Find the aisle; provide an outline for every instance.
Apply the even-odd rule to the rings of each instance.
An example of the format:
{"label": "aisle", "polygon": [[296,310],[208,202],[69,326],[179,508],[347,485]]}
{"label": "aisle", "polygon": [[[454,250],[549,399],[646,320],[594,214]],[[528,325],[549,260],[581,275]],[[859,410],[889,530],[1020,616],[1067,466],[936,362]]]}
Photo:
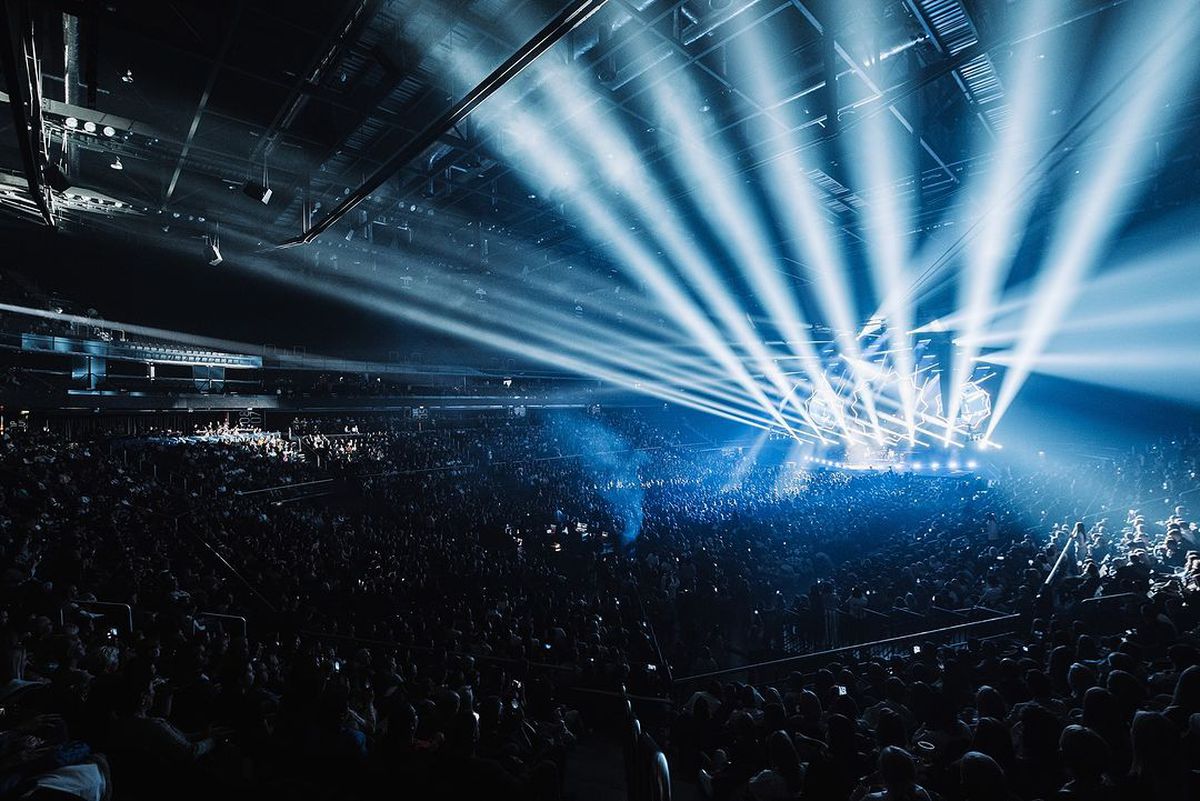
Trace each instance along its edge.
{"label": "aisle", "polygon": [[[566,763],[565,794],[567,801],[627,801],[622,750],[618,744],[601,733],[592,732],[584,736],[569,756]],[[683,777],[672,774],[672,801],[701,801],[703,797],[694,777]]]}
{"label": "aisle", "polygon": [[567,801],[626,801],[623,755],[619,744],[601,733],[589,732],[583,736],[567,758],[565,770],[565,790]]}

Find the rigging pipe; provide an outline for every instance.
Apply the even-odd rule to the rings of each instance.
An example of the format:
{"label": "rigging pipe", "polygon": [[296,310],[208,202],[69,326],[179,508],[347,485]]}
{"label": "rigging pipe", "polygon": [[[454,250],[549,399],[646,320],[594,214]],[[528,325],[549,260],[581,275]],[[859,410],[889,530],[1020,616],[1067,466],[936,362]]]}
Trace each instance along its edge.
{"label": "rigging pipe", "polygon": [[310,243],[366,199],[401,169],[422,153],[432,144],[473,112],[479,105],[513,79],[525,68],[604,5],[608,0],[574,0],[541,30],[457,103],[433,121],[389,159],[359,187],[353,191],[328,214],[297,237],[280,244],[280,248]]}

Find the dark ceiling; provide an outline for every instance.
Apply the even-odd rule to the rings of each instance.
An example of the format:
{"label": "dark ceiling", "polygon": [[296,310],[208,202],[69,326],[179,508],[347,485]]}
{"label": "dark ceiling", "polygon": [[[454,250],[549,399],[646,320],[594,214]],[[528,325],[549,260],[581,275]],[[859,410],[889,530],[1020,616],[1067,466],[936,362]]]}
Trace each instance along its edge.
{"label": "dark ceiling", "polygon": [[[186,0],[8,0],[13,40],[25,35],[41,91],[40,157],[62,173],[69,189],[45,192],[51,222],[60,235],[91,240],[104,237],[160,247],[203,265],[203,238],[220,235],[227,262],[256,258],[318,220],[470,88],[445,65],[462,52],[491,67],[498,65],[566,4],[559,0],[223,0],[217,3]],[[921,238],[954,223],[964,180],[988,153],[978,145],[1004,130],[1011,100],[1000,77],[1011,49],[1005,38],[1009,14],[1023,3],[1000,0],[878,0],[847,16],[838,0],[612,0],[543,57],[582,67],[593,102],[633,140],[653,170],[681,142],[657,112],[647,90],[653,81],[683,74],[695,86],[728,165],[752,187],[773,161],[765,152],[795,146],[786,133],[809,131],[811,179],[855,269],[865,200],[848,176],[838,139],[879,101],[914,149],[914,169],[897,189],[914,200],[916,233]],[[602,242],[579,228],[568,197],[538,190],[537,180],[509,158],[494,129],[468,119],[407,165],[299,256],[315,265],[348,258],[387,270],[387,253],[421,256],[431,269],[461,273],[466,281],[500,280],[500,263],[531,265],[545,283],[577,283],[571,291],[585,297],[623,280]],[[23,237],[48,221],[29,189],[13,115],[0,115],[0,219],[5,237]],[[766,60],[789,93],[785,103],[768,106],[725,52],[730,42],[753,28],[767,29],[774,45]],[[1153,8],[1151,0],[1055,2],[1055,36],[1102,37],[1130,7]],[[1154,175],[1143,213],[1192,200],[1197,155],[1187,148],[1171,154],[1172,169]],[[868,23],[889,59],[866,69],[837,44],[857,36]],[[706,201],[694,189],[663,172],[663,187],[684,209]],[[1195,96],[1178,97],[1174,127],[1195,125]],[[270,203],[262,204],[242,191],[248,182],[271,187]],[[781,261],[781,270],[802,287],[806,267]],[[6,99],[25,90],[6,69]],[[523,92],[540,79],[532,69],[516,79]],[[781,242],[793,234],[776,225],[771,232]],[[834,74],[836,91],[817,91]]]}

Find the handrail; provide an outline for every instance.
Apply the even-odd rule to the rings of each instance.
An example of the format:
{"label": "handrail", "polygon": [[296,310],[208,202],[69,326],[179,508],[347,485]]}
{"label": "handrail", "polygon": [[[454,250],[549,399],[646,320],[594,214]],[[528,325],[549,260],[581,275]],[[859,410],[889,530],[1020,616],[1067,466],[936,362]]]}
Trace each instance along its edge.
{"label": "handrail", "polygon": [[637,602],[642,622],[649,630],[650,639],[656,653],[658,661],[663,667],[668,681],[673,681],[673,676],[670,665],[665,658],[659,642],[653,622],[648,618],[640,593],[634,586],[634,596]]}
{"label": "handrail", "polygon": [[226,569],[252,592],[273,614],[277,614],[278,610],[257,588],[241,575],[215,547],[202,537],[197,535],[198,541],[213,554]]}
{"label": "handrail", "polygon": [[960,617],[964,617],[966,613],[964,610],[954,610],[945,608],[932,604],[929,607],[931,611]]}
{"label": "handrail", "polygon": [[1052,567],[1038,591],[1035,600],[1035,608],[1040,616],[1048,615],[1051,611],[1050,607],[1053,602],[1051,597],[1048,593],[1070,549],[1075,542],[1078,534],[1083,532],[1081,520],[1076,525],[1065,539],[1064,543]]}
{"label": "handrail", "polygon": [[[240,622],[242,639],[247,639],[247,619],[243,616],[233,615],[211,612],[200,612],[193,617],[198,618],[211,618],[219,620],[232,620]],[[194,619],[193,624],[194,630],[197,624]]]}
{"label": "handrail", "polygon": [[248,490],[238,490],[234,493],[240,497],[275,491],[328,483],[332,483],[335,479],[329,478],[301,482],[287,483]]}
{"label": "handrail", "polygon": [[805,661],[818,660],[878,647],[921,639],[933,638],[963,630],[981,628],[988,624],[1007,623],[1015,623],[1021,619],[1023,615],[1015,613],[998,617],[964,623],[921,632],[794,656],[682,677],[674,681],[676,685],[694,681],[767,668],[799,663]]}
{"label": "handrail", "polygon": [[670,705],[674,705],[673,699],[653,696],[636,695],[621,691],[582,687],[567,687],[562,690],[579,693],[626,699],[633,701]]}
{"label": "handrail", "polygon": [[126,603],[95,601],[83,601],[75,600],[63,605],[59,610],[60,626],[65,624],[65,617],[64,610],[69,606],[80,607],[91,606],[96,607],[117,608],[122,609],[126,612],[127,631],[132,634],[133,628],[133,623],[132,606]]}
{"label": "handrail", "polygon": [[1061,550],[1051,570],[1047,575],[1041,591],[1039,595],[1045,591],[1052,583],[1070,548],[1076,539],[1077,533],[1080,529],[1080,524],[1077,524],[1077,528],[1073,529],[1067,537]]}
{"label": "handrail", "polygon": [[1123,592],[1099,596],[1083,599],[1080,603],[1081,605],[1086,604],[1104,602],[1119,599],[1128,599],[1137,598],[1145,600],[1145,596],[1135,592]]}
{"label": "handrail", "polygon": [[[890,619],[890,616],[877,610],[864,607],[860,610],[864,616],[873,616],[885,619]],[[838,608],[837,609],[829,610],[843,617],[854,619],[864,619],[862,618],[857,618],[846,609]]]}
{"label": "handrail", "polygon": [[333,639],[397,649],[404,649],[428,652],[436,652],[482,660],[568,672],[574,672],[575,667],[541,662],[525,659],[518,659],[466,652],[430,646],[400,643],[392,641],[315,631],[304,629],[298,633],[316,639]]}

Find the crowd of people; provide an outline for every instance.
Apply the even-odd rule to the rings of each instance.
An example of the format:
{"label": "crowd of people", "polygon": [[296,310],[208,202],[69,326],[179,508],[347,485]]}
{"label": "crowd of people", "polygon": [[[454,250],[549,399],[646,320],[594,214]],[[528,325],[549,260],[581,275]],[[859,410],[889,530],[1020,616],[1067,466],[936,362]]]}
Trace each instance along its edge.
{"label": "crowd of people", "polygon": [[[283,432],[241,432],[219,427],[150,438],[69,440],[49,432],[8,429],[0,442],[0,542],[6,566],[0,586],[3,679],[0,793],[67,792],[82,798],[204,795],[359,797],[403,787],[430,798],[506,797],[558,799],[568,794],[567,755],[622,693],[677,701],[656,732],[680,777],[718,798],[1049,798],[1061,789],[1082,798],[1190,790],[1194,729],[1200,731],[1200,656],[1191,642],[1200,545],[1184,501],[1195,483],[1196,438],[1156,444],[1065,483],[1063,472],[1041,469],[982,476],[804,470],[787,457],[729,442],[677,412],[628,411],[523,418],[299,420]],[[1009,612],[1026,621],[1015,637],[871,658],[846,650],[819,670],[753,686],[710,674],[749,663]],[[1137,598],[1128,633],[1090,631],[1080,605],[1111,594]]]}

